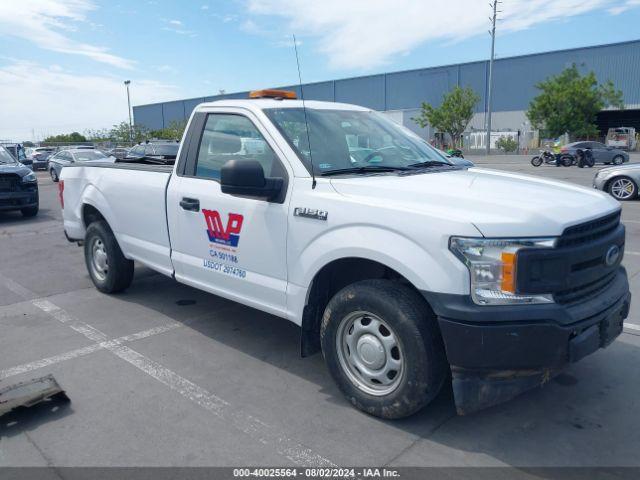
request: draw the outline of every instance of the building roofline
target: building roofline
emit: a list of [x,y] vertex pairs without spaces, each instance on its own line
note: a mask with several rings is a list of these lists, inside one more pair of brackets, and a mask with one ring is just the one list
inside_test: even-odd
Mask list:
[[[412,69],[376,73],[358,76],[338,78],[305,83],[304,82],[303,87],[327,83],[362,79],[396,74],[409,73],[418,71],[437,70],[487,63],[490,60],[478,60],[427,67],[420,67]],[[570,48],[517,55],[506,57],[496,58],[495,61],[499,62],[553,54],[563,53],[581,50],[590,50],[635,44],[640,45],[640,39],[626,41]],[[134,105],[133,108],[152,106],[175,102],[204,99],[211,97],[221,97],[220,100],[224,100],[226,95],[236,95],[249,92],[252,90],[242,90],[240,91],[227,93],[220,95],[211,95],[199,96],[183,99],[169,100],[146,104]],[[297,88],[299,85],[289,85],[289,88]]]

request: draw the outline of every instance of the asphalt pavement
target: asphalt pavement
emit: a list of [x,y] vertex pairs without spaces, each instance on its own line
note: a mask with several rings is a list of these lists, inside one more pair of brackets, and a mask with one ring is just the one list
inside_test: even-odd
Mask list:
[[[86,271],[81,249],[64,239],[56,185],[40,172],[41,212],[35,219],[23,219],[18,212],[0,215],[0,387],[52,372],[71,398],[71,403],[51,402],[0,418],[0,466],[284,466],[288,465],[431,466],[640,466],[640,416],[638,412],[640,388],[640,309],[635,301],[624,333],[610,346],[573,365],[553,381],[510,402],[470,416],[456,417],[449,388],[419,414],[399,421],[383,421],[352,409],[332,382],[319,355],[304,359],[299,356],[299,329],[287,321],[180,284],[139,266],[132,287],[121,295],[103,295],[94,289]],[[596,169],[532,167],[524,157],[470,157],[479,165],[549,177],[589,186]],[[635,299],[640,298],[640,200],[623,204],[623,219],[628,231],[625,261]]]

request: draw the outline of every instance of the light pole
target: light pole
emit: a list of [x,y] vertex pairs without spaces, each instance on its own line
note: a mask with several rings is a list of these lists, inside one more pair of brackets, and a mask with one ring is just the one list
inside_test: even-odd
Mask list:
[[133,136],[132,121],[131,108],[130,99],[129,86],[131,82],[130,80],[127,80],[123,82],[126,87],[127,97],[128,107],[129,129],[129,140],[132,145],[133,142]]
[[492,28],[490,32],[491,36],[491,54],[489,66],[488,87],[488,97],[487,108],[488,112],[487,115],[486,154],[489,155],[491,147],[491,133],[492,101],[493,79],[493,69],[495,45],[495,37],[497,13],[497,6],[500,2],[497,0],[493,0],[493,4],[490,4],[493,10],[493,14],[491,20],[492,24]]

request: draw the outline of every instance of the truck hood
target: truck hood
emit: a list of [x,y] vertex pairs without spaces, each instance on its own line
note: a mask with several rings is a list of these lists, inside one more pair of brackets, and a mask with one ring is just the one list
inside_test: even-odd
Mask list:
[[560,235],[566,227],[587,221],[620,209],[618,202],[602,192],[564,182],[488,169],[473,168],[465,170],[407,175],[379,175],[352,177],[332,178],[331,183],[337,192],[347,197],[382,208],[417,213],[459,222],[472,223],[485,237],[520,237]]

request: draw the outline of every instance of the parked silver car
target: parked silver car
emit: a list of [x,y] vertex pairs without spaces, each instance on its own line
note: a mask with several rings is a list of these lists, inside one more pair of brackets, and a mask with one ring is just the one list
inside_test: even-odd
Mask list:
[[590,149],[596,163],[601,163],[619,165],[629,161],[629,154],[621,149],[607,146],[601,142],[589,141],[581,141],[568,144],[561,148],[561,153],[567,153],[576,156],[578,150],[582,149],[583,150]]
[[627,165],[605,168],[599,171],[594,178],[593,187],[610,193],[615,198],[621,201],[631,200],[638,197],[638,187],[640,184],[640,164],[631,164]]
[[116,159],[112,156],[108,156],[98,150],[82,148],[76,148],[74,149],[62,150],[49,158],[48,165],[49,172],[51,177],[54,182],[58,182],[61,170],[66,165],[78,162],[115,162]]

